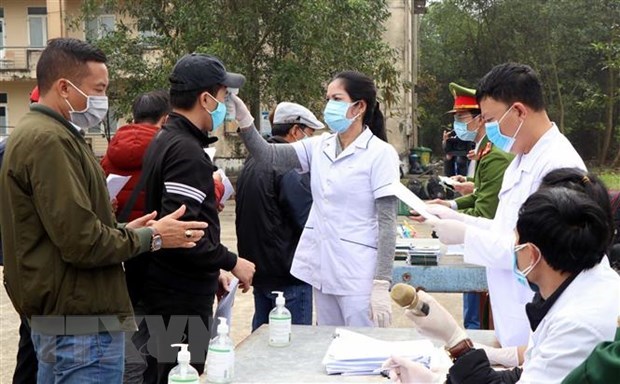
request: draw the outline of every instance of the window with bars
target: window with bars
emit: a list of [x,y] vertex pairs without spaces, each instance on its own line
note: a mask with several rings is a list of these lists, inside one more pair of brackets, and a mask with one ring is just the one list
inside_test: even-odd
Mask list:
[[46,46],[47,40],[47,11],[46,7],[28,7],[28,16],[27,20],[28,26],[28,30],[29,46],[32,48],[42,48]]

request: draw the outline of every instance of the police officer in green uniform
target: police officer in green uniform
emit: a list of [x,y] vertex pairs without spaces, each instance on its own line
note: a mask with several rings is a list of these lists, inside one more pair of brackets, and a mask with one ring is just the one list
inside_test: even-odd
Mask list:
[[[498,196],[502,183],[504,172],[512,160],[514,156],[495,147],[487,138],[484,121],[480,116],[480,108],[476,100],[474,89],[467,88],[455,83],[449,83],[449,89],[454,97],[454,105],[452,110],[448,112],[454,115],[453,127],[457,137],[465,141],[472,141],[476,143],[474,154],[470,156],[475,168],[473,179],[473,192],[450,201],[440,200],[434,200],[430,203],[438,203],[460,211],[468,215],[493,219],[498,205]],[[474,293],[464,293],[464,327],[470,329],[480,329],[480,294]]]

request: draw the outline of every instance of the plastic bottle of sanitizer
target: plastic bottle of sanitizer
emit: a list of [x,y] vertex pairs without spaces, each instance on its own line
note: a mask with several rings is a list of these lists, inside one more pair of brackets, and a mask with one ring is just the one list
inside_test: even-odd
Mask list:
[[180,347],[177,358],[178,364],[170,372],[168,376],[168,384],[182,383],[187,384],[199,384],[199,375],[196,369],[190,365],[191,354],[188,350],[188,344],[172,344],[171,347]]
[[229,330],[225,317],[219,317],[220,323],[217,328],[217,336],[210,341],[208,349],[206,365],[207,377],[207,382],[220,384],[225,383],[231,383],[233,378],[235,361],[234,350],[234,345],[228,334]]
[[273,291],[272,293],[278,295],[276,299],[276,306],[269,314],[269,346],[280,347],[288,346],[291,341],[291,321],[292,317],[290,311],[285,306],[285,299],[282,291]]

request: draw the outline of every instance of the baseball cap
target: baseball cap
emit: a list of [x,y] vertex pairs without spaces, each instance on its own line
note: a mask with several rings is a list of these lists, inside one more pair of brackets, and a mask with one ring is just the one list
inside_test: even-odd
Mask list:
[[325,125],[319,121],[313,113],[308,109],[300,104],[289,102],[282,102],[277,105],[274,115],[273,124],[302,124],[313,129],[321,129],[325,127]]
[[192,53],[184,56],[177,61],[169,78],[170,84],[170,89],[174,91],[190,91],[208,88],[213,86],[219,84],[232,88],[240,88],[245,82],[245,77],[240,74],[227,72],[224,66],[220,60],[214,56],[197,53]]

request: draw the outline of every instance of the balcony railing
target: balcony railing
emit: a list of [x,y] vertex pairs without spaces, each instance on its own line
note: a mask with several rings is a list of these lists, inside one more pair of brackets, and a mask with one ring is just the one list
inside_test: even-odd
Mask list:
[[0,48],[0,71],[31,71],[35,70],[43,48],[5,46]]
[[4,139],[6,137],[10,135],[14,128],[14,126],[12,126],[0,125],[0,141]]

